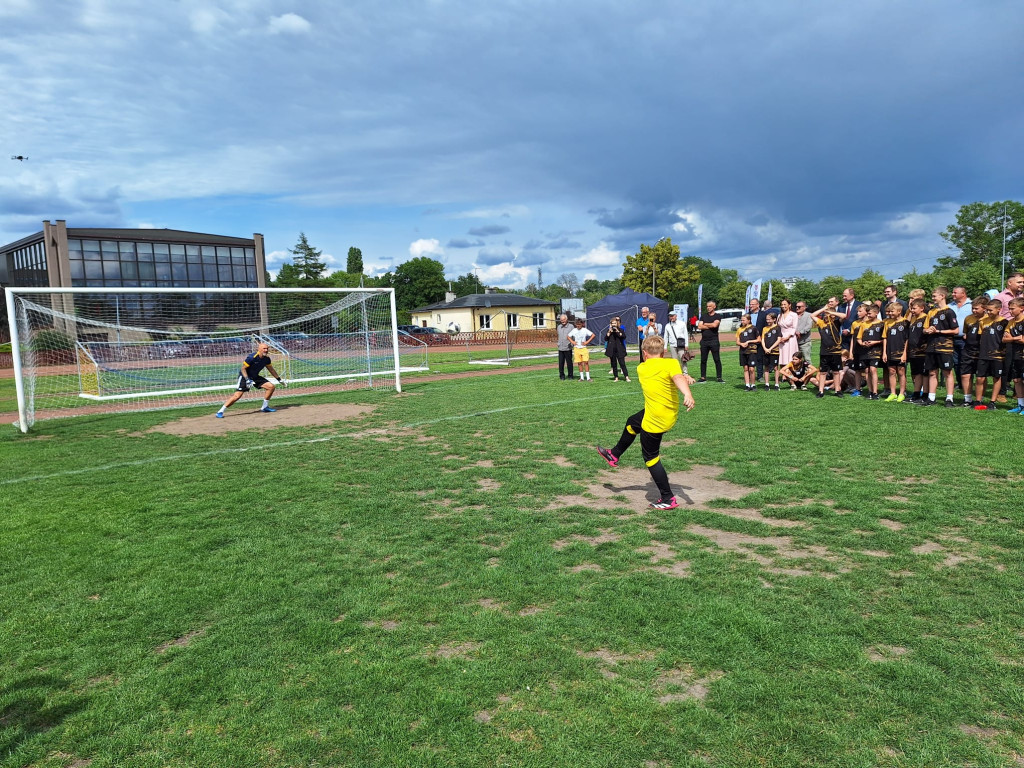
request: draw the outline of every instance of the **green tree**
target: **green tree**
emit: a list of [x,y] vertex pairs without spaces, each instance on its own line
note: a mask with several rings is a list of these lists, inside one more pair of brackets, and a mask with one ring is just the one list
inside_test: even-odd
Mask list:
[[810,311],[814,311],[823,306],[827,302],[827,297],[823,297],[818,284],[809,280],[803,279],[796,282],[790,292],[790,298],[795,302],[804,301]]
[[961,206],[956,216],[956,221],[939,234],[950,246],[951,256],[941,256],[937,261],[938,268],[947,268],[955,266],[967,267],[978,262],[991,264],[999,273],[1002,268],[1005,209],[1006,271],[1024,268],[1024,206],[1016,200],[990,203],[977,202]]
[[[719,307],[724,309],[729,308],[746,308],[745,299],[747,288],[752,284],[748,281],[737,280],[726,283],[719,289],[717,301]],[[706,301],[711,297],[708,297],[704,299]]]
[[444,265],[428,257],[418,257],[397,266],[392,283],[395,290],[397,310],[404,312],[408,312],[419,307],[443,300],[447,287],[447,283],[444,276]]
[[972,298],[990,289],[1000,289],[1000,274],[998,268],[987,262],[978,261],[965,267],[957,266],[946,268],[939,268],[934,271],[935,283],[944,285],[951,290],[957,286],[963,286],[968,296]]
[[578,277],[575,273],[563,273],[557,278],[556,283],[567,291],[569,297],[573,297],[580,291],[581,287]]
[[884,289],[890,282],[881,274],[872,270],[868,269],[858,278],[851,282],[851,287],[854,289],[857,300],[870,302],[876,300],[884,300]]
[[772,303],[774,307],[779,307],[780,303],[783,298],[790,298],[789,290],[785,286],[780,280],[770,279],[762,287],[762,294],[766,299],[769,285],[771,285],[772,297]]
[[698,277],[696,282],[679,291],[678,295],[673,297],[675,303],[683,303],[688,304],[692,307],[696,307],[698,289],[698,285],[703,285],[703,296],[705,300],[711,299],[718,300],[719,292],[725,283],[722,271],[709,260],[691,255],[681,258],[682,263],[696,267],[698,271]]
[[485,293],[486,287],[480,281],[475,273],[470,272],[460,276],[456,280],[452,281],[452,291],[459,297],[475,294]]
[[299,240],[295,247],[288,250],[293,256],[293,263],[297,270],[300,283],[307,283],[321,279],[326,269],[326,265],[320,258],[323,252],[310,245],[304,232],[300,232]]
[[670,238],[664,238],[653,246],[642,244],[638,253],[627,256],[621,280],[624,286],[639,292],[650,292],[661,298],[667,298],[681,292],[698,281],[700,274],[696,266],[681,262],[679,247],[673,244]]
[[938,283],[933,272],[921,273],[917,273],[916,268],[910,272],[905,274],[900,278],[899,291],[900,296],[905,299],[911,289],[921,289],[925,291],[926,295],[930,299],[931,292]]
[[835,296],[842,302],[842,294],[843,290],[851,285],[851,281],[846,277],[834,275],[830,275],[822,279],[818,285],[820,302],[819,307],[824,305],[830,297]]
[[362,253],[360,249],[356,247],[352,247],[348,248],[346,273],[355,274],[362,274],[364,269]]
[[360,286],[360,281],[363,280],[365,286],[372,287],[369,281],[366,281],[361,273],[353,273],[339,270],[334,272],[326,278],[324,280],[325,285],[331,287],[354,288]]

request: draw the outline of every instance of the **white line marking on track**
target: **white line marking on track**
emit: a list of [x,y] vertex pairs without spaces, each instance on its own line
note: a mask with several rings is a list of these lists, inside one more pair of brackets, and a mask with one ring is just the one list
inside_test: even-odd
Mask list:
[[[0,480],[0,486],[62,478],[126,468],[145,466],[165,462],[234,454],[312,444],[331,442],[335,440],[352,436],[351,431],[342,434],[270,444],[220,449],[209,451],[154,457],[133,461],[128,461],[58,472],[49,474],[29,476]],[[453,415],[399,425],[389,430],[385,428],[375,429],[381,433],[386,434],[391,431],[427,426],[444,422],[503,413],[512,411],[580,403],[584,401],[620,397],[633,391],[625,390],[616,393],[591,397],[519,405],[470,413]]]

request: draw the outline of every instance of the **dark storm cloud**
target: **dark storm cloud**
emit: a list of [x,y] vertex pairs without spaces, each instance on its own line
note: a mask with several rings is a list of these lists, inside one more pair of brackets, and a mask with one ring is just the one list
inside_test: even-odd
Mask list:
[[566,237],[560,237],[545,244],[545,248],[553,250],[570,249],[579,249],[583,247],[579,242],[573,241]]
[[515,263],[516,267],[533,266],[542,266],[550,261],[550,255],[538,250],[523,250],[517,257]]
[[637,205],[629,209],[618,209],[614,210],[600,209],[593,209],[589,212],[596,216],[596,223],[604,227],[615,230],[636,230],[649,229],[653,227],[670,227],[680,220],[674,212],[662,208],[646,207]]
[[448,242],[446,247],[456,249],[462,249],[485,246],[484,240],[471,241],[464,238],[453,238]]

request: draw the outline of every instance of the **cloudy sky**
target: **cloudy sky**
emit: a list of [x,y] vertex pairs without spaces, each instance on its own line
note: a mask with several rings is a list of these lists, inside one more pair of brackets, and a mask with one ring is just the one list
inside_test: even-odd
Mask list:
[[1022,166],[1024,123],[1024,7],[1019,0],[857,0],[848,3],[605,0],[347,0],[343,3],[305,0],[0,0],[0,244],[39,231],[43,219],[65,218],[70,226],[165,227],[240,236],[264,233],[272,272],[302,232],[341,269],[349,246],[361,247],[368,272],[379,273],[420,254],[437,258],[452,278],[477,268],[484,283],[512,287],[574,271],[581,279],[618,277],[625,255],[668,235],[684,250],[753,277],[856,275],[869,266],[891,276],[930,267],[946,247],[938,236],[963,202],[1024,198]]

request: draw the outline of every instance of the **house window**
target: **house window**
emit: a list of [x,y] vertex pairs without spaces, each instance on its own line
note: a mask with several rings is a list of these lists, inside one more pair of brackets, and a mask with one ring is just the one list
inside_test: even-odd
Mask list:
[[532,314],[533,324],[533,328],[544,328],[545,316],[543,312],[537,312]]
[[510,329],[519,329],[519,315],[516,313],[512,313],[507,315],[508,327]]
[[479,317],[480,330],[491,330],[491,315],[487,314],[481,314]]

